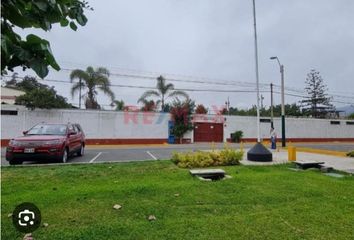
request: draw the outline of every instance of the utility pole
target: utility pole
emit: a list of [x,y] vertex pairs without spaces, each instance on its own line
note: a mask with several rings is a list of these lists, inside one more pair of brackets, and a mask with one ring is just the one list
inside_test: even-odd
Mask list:
[[225,103],[228,113],[229,116],[230,114],[230,103],[229,96],[227,100]]
[[282,147],[286,147],[286,143],[285,128],[285,96],[284,89],[284,65],[282,65],[280,66],[281,78],[281,111],[282,129]]
[[285,147],[286,145],[285,127],[285,103],[284,80],[284,65],[281,64],[278,57],[276,56],[269,58],[272,60],[277,60],[278,63],[280,68],[281,78],[281,112],[282,130],[282,147]]
[[273,109],[273,85],[271,82],[270,86],[271,92],[271,128],[274,129],[274,124],[273,120],[274,116]]

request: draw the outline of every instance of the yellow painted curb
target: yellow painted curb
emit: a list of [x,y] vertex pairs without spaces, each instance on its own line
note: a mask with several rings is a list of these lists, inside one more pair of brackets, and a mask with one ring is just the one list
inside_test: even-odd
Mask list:
[[296,151],[300,152],[313,153],[318,154],[329,155],[341,157],[347,157],[346,152],[335,151],[327,150],[318,149],[310,148],[298,147],[294,146],[296,147]]

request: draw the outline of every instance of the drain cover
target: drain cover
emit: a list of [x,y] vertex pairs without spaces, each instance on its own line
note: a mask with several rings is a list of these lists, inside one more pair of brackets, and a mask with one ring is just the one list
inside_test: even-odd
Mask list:
[[190,171],[191,175],[199,177],[206,179],[217,180],[221,179],[225,177],[225,171],[221,169],[191,169]]

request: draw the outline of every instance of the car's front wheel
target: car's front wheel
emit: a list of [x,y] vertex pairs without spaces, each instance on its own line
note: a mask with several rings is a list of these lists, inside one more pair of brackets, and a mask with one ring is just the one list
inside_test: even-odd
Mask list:
[[60,162],[62,163],[66,163],[68,159],[68,149],[66,148],[64,148],[62,155],[60,157]]
[[23,163],[23,161],[19,160],[10,160],[9,163],[11,165],[19,165]]

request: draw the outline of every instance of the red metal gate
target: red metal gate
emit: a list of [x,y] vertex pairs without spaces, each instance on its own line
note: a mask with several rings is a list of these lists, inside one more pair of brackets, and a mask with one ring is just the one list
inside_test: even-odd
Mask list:
[[194,142],[223,142],[223,124],[221,123],[195,123],[194,126]]

